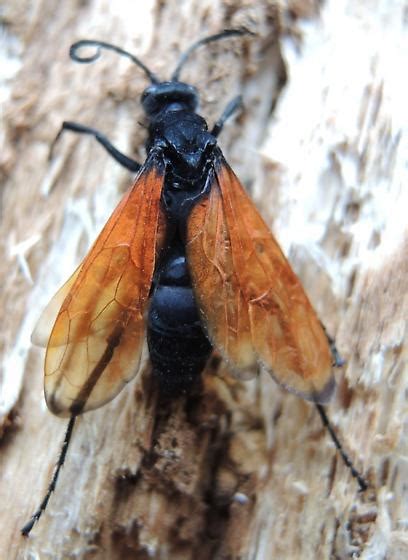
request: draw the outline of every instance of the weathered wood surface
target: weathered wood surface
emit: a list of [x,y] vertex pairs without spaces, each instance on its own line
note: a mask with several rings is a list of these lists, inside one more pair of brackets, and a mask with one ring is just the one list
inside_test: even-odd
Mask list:
[[[406,333],[408,266],[406,160],[406,96],[403,92],[406,45],[403,2],[328,2],[320,10],[311,2],[112,2],[9,2],[2,9],[2,113],[0,167],[2,181],[0,291],[2,317],[0,399],[1,430],[0,463],[0,558],[218,559],[401,558],[408,555],[406,399],[407,379],[407,338]],[[243,92],[246,109],[222,134],[221,146],[270,223],[348,364],[338,375],[338,391],[328,411],[357,466],[369,476],[373,488],[362,495],[337,456],[312,406],[280,389],[266,376],[251,382],[237,382],[214,363],[205,376],[203,395],[173,403],[172,410],[157,406],[147,370],[112,403],[80,418],[58,488],[44,516],[27,540],[18,534],[45,492],[67,423],[49,415],[42,398],[42,354],[30,345],[30,333],[41,308],[82,257],[131,179],[89,138],[66,134],[48,162],[49,147],[63,119],[75,120],[104,130],[119,148],[143,160],[143,116],[137,99],[146,82],[138,69],[108,53],[92,66],[78,66],[68,60],[68,46],[76,39],[90,37],[111,41],[137,53],[162,77],[168,74],[181,50],[199,36],[244,24],[257,33],[257,37],[215,45],[196,54],[182,77],[200,87],[203,115],[213,122],[232,95]]]

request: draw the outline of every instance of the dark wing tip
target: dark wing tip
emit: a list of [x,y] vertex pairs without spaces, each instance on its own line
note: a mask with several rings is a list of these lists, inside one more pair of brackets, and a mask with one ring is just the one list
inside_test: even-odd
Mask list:
[[268,367],[264,364],[261,364],[262,370],[268,373],[276,383],[289,392],[316,404],[327,404],[333,395],[336,385],[335,379],[332,373],[322,389],[309,388],[306,384],[302,386],[292,380],[285,382]]
[[330,400],[333,395],[335,388],[336,384],[335,379],[332,374],[325,386],[320,391],[314,392],[309,396],[305,396],[306,399],[311,401],[317,404],[326,404]]

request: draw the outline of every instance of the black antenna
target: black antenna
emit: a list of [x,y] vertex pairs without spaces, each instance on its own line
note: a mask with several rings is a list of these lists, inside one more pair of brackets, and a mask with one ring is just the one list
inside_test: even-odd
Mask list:
[[176,67],[169,81],[178,81],[181,70],[184,65],[187,61],[191,54],[200,46],[232,36],[239,36],[247,34],[253,35],[253,33],[247,29],[241,28],[243,29],[228,29],[221,32],[204,38],[196,42],[192,45],[182,54]]
[[[150,71],[142,61],[134,55],[114,45],[102,41],[92,40],[81,40],[71,45],[69,53],[72,60],[81,63],[90,63],[98,59],[101,54],[101,48],[113,51],[128,58],[143,70],[153,85],[161,82],[154,73]],[[94,55],[90,56],[81,56],[76,52],[83,47],[96,47],[97,49]]]
[[77,416],[72,416],[68,424],[64,439],[63,445],[62,445],[59,457],[54,473],[46,494],[40,505],[29,521],[25,524],[21,530],[21,534],[24,536],[28,536],[34,525],[40,518],[47,505],[51,495],[55,488],[60,471],[64,463],[75,422]]

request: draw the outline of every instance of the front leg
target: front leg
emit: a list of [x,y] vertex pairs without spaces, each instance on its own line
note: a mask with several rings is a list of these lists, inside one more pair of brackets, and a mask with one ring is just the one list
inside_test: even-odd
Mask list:
[[241,95],[239,95],[232,99],[228,104],[221,116],[216,122],[211,130],[211,134],[217,138],[220,133],[225,123],[231,116],[242,108],[243,104]]
[[118,163],[130,171],[134,172],[138,172],[142,166],[141,164],[127,156],[114,147],[107,137],[97,130],[81,124],[69,121],[63,121],[61,128],[51,146],[50,151],[50,159],[52,156],[55,145],[65,130],[69,130],[78,133],[92,135]]

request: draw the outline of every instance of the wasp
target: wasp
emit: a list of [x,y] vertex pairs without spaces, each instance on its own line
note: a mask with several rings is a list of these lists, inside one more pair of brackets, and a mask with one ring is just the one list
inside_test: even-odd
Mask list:
[[[205,44],[249,32],[232,28],[196,42],[183,54],[169,80],[161,81],[137,57],[118,47],[101,41],[81,40],[71,46],[70,57],[77,62],[90,63],[99,57],[103,48],[127,57],[145,73],[151,83],[141,95],[141,103],[148,121],[145,162],[141,164],[118,151],[105,136],[95,129],[71,121],[64,122],[58,136],[66,130],[93,136],[117,162],[137,175],[133,185],[116,208],[81,264],[44,310],[33,335],[33,342],[46,347],[45,368],[45,398],[50,412],[70,419],[60,458],[47,494],[39,508],[21,532],[26,536],[44,511],[64,460],[76,417],[113,399],[138,372],[144,343],[146,338],[154,376],[162,393],[171,396],[189,393],[196,383],[214,349],[225,359],[231,371],[237,374],[260,368],[266,371],[283,387],[316,404],[324,423],[330,428],[322,404],[328,401],[334,390],[333,368],[341,360],[318,318],[301,284],[275,239],[225,158],[218,144],[218,138],[226,121],[241,108],[240,95],[231,101],[211,129],[198,113],[199,95],[196,88],[179,80],[180,73],[193,51]],[[362,488],[365,483],[341,448],[335,434],[331,432],[332,437]],[[80,56],[77,52],[85,47],[98,49],[91,57]]]

